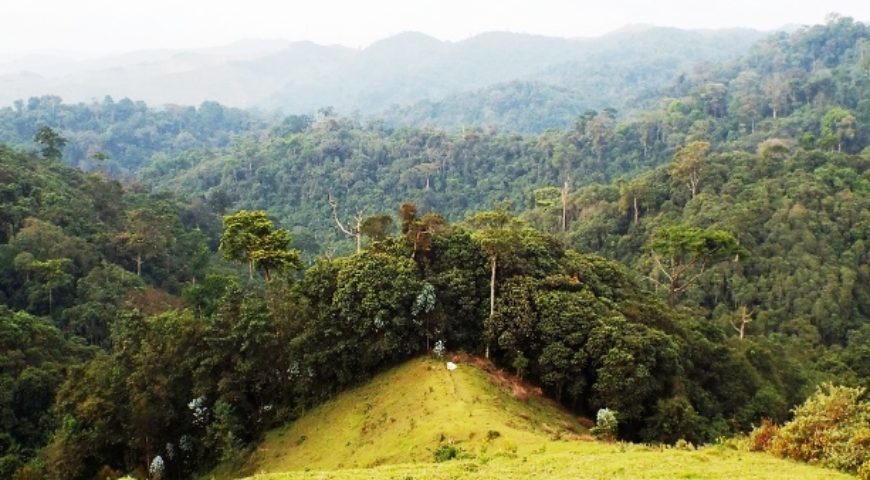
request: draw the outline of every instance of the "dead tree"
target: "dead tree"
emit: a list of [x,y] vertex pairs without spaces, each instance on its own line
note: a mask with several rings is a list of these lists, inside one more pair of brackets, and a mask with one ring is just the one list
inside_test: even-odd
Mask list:
[[340,220],[337,213],[338,205],[337,200],[330,195],[329,200],[329,204],[332,209],[333,214],[333,218],[340,231],[349,236],[354,238],[356,243],[356,253],[360,253],[361,251],[362,227],[364,216],[363,210],[358,210],[354,218],[354,222],[352,228],[347,228]]
[[738,333],[741,340],[745,338],[746,328],[752,321],[752,315],[755,310],[751,311],[743,304],[738,311],[738,316],[739,326],[732,317],[729,321],[732,327]]

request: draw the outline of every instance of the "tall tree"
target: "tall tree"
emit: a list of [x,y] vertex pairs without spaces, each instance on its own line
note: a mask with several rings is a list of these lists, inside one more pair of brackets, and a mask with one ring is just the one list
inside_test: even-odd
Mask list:
[[699,189],[701,177],[701,172],[704,166],[707,153],[709,152],[711,147],[710,143],[703,141],[692,141],[677,151],[671,165],[671,175],[676,179],[686,182],[691,191],[692,198],[695,198]]
[[44,158],[51,159],[60,159],[63,153],[63,149],[67,142],[67,140],[55,131],[49,127],[43,126],[38,130],[34,136],[34,142],[38,143],[41,147],[41,152]]
[[735,256],[740,249],[734,236],[727,231],[715,229],[704,229],[679,225],[659,229],[655,234],[650,245],[651,255],[656,271],[665,277],[665,282],[653,278],[658,283],[663,283],[668,290],[668,302],[671,307],[675,306],[680,297],[702,276],[711,265]]
[[856,135],[857,125],[857,121],[853,114],[847,110],[841,107],[835,107],[828,111],[823,117],[821,121],[821,132],[823,136],[823,140],[829,140],[831,144],[836,144],[838,152],[842,151],[842,147],[844,142],[854,139]]
[[148,260],[164,255],[169,247],[174,241],[168,219],[153,209],[142,208],[130,211],[127,216],[125,229],[114,240],[134,256],[137,276],[141,276],[143,264]]
[[363,224],[365,219],[363,210],[358,210],[354,218],[354,222],[347,227],[340,221],[338,214],[338,201],[334,198],[330,196],[329,200],[329,204],[332,210],[333,215],[333,219],[336,225],[342,233],[355,239],[356,247],[356,253],[360,253],[362,246]]
[[[478,241],[489,258],[490,264],[490,321],[494,320],[495,315],[497,270],[499,261],[512,253],[521,241],[521,230],[524,226],[522,222],[510,213],[504,210],[493,210],[479,213],[471,217],[467,222],[476,230],[472,236]],[[485,357],[489,359],[491,339],[487,339],[485,350]]]
[[244,210],[224,217],[224,228],[220,240],[219,249],[227,260],[248,263],[249,279],[253,279],[255,270],[262,269],[265,280],[270,281],[274,272],[288,269],[301,267],[298,251],[290,248],[291,237],[288,231],[275,227],[264,211],[249,211]]

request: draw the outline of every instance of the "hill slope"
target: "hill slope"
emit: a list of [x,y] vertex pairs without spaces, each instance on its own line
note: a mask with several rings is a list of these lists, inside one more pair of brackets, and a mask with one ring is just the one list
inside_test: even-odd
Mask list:
[[[499,32],[486,33],[458,42],[445,42],[417,33],[405,33],[387,38],[360,50],[334,45],[319,45],[308,42],[256,42],[205,49],[181,51],[135,52],[122,56],[78,62],[60,59],[27,59],[0,66],[0,106],[30,96],[52,94],[76,102],[109,96],[131,98],[158,105],[168,104],[195,105],[211,99],[233,107],[257,107],[295,113],[310,113],[329,104],[345,114],[357,111],[366,115],[380,112],[392,105],[408,105],[515,80],[539,81],[570,88],[575,80],[590,76],[590,68],[595,78],[613,85],[619,97],[630,95],[635,88],[630,79],[614,77],[601,69],[624,67],[626,58],[653,58],[661,75],[650,78],[647,87],[659,88],[673,76],[700,62],[713,62],[738,56],[764,35],[760,32],[725,30],[705,33],[662,28],[651,28],[631,34],[619,33],[581,40]],[[597,98],[594,91],[583,91],[590,96]]]
[[[502,376],[491,374],[468,363],[460,363],[456,371],[447,371],[444,363],[427,359],[417,359],[390,370],[365,385],[347,392],[309,412],[293,424],[270,432],[246,463],[242,471],[249,472],[370,467],[383,464],[431,462],[435,451],[441,443],[451,443],[471,455],[529,454],[535,449],[554,438],[577,438],[585,431],[576,418],[544,398],[528,394],[523,387]],[[493,382],[513,385],[516,397]]]
[[[226,465],[204,478],[229,478],[253,474],[255,479],[336,478],[524,478],[543,474],[550,478],[849,478],[835,472],[784,461],[762,454],[746,453],[722,446],[693,450],[665,450],[630,444],[611,444],[592,441],[579,421],[542,397],[528,393],[528,389],[502,373],[481,370],[482,362],[461,362],[455,371],[448,371],[442,362],[420,358],[386,372],[365,385],[345,393],[306,414],[293,424],[271,431],[238,470]],[[459,460],[432,464],[434,450],[445,444],[460,448]]]

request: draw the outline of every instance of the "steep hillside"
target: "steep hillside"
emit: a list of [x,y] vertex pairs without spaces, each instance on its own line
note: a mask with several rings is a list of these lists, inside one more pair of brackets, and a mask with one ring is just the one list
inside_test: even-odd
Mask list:
[[444,362],[431,359],[419,359],[408,362],[377,377],[365,385],[347,392],[309,412],[292,424],[269,432],[245,463],[242,472],[249,472],[373,467],[377,465],[432,461],[434,452],[441,444],[454,445],[469,455],[529,454],[543,443],[555,438],[578,440],[585,431],[576,418],[551,402],[527,390],[507,374],[483,370],[474,364],[457,360],[458,368],[448,372]]
[[[516,478],[546,474],[547,478],[698,478],[771,478],[775,479],[848,478],[835,472],[786,462],[761,454],[744,453],[724,446],[710,447],[698,451],[651,448],[635,445],[602,443],[593,440],[574,417],[520,385],[510,375],[481,369],[486,363],[465,357],[454,371],[447,371],[444,361],[417,359],[395,368],[309,412],[293,423],[270,432],[238,470],[225,465],[204,478],[228,479],[252,473],[257,480],[309,478]],[[458,459],[434,464],[435,451],[443,445],[459,448]]]

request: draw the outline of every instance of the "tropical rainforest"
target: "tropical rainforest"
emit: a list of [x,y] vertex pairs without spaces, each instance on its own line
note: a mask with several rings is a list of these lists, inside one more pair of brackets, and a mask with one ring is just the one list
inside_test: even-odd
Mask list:
[[[496,98],[510,114],[495,126],[474,102],[460,97],[394,109],[390,117],[346,117],[325,105],[316,115],[275,116],[208,103],[195,107],[154,108],[126,99],[66,105],[59,97],[30,98],[0,112],[0,240],[0,479],[114,479],[126,473],[188,479],[247,451],[267,432],[409,358],[446,350],[479,356],[531,383],[571,413],[593,419],[603,410],[617,412],[613,436],[632,442],[701,444],[750,432],[754,448],[870,477],[868,390],[870,375],[870,25],[831,15],[826,24],[763,37],[740,57],[697,66],[644,93],[637,108],[564,109],[558,99],[576,94],[558,87],[534,88],[522,83],[506,84],[479,101]],[[836,404],[847,425],[834,436],[814,438],[813,416]],[[570,126],[540,119],[571,117]]]

